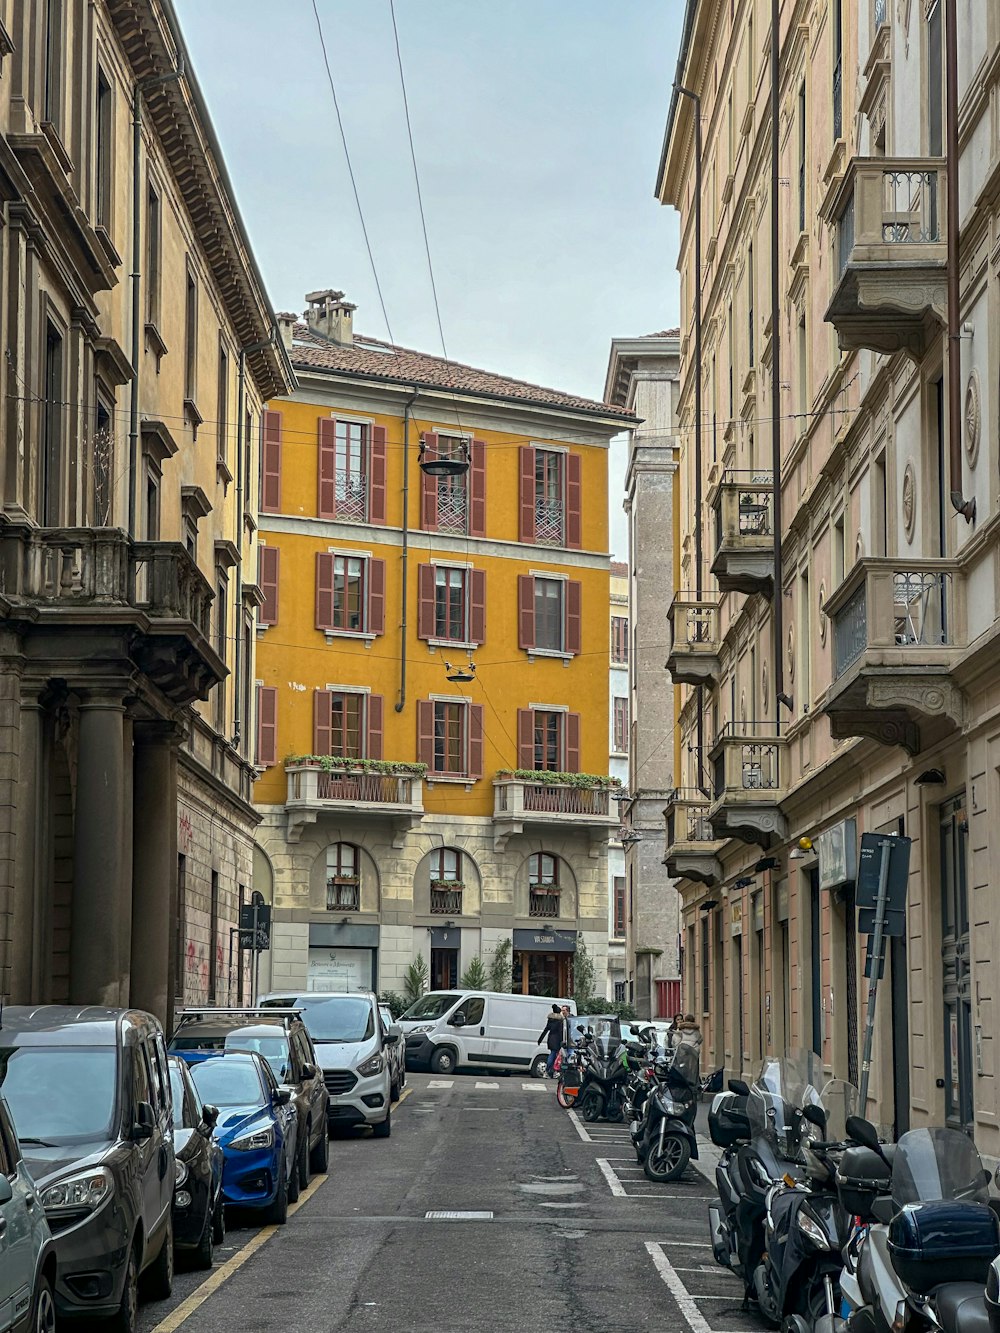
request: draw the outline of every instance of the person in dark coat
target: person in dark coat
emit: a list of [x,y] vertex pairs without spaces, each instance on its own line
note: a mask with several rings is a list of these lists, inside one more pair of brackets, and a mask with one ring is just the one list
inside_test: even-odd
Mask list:
[[568,1024],[558,1004],[553,1004],[552,1011],[548,1016],[545,1028],[540,1035],[536,1044],[540,1044],[545,1040],[548,1050],[548,1055],[546,1069],[546,1076],[550,1078],[555,1076],[555,1062],[560,1050],[568,1040]]

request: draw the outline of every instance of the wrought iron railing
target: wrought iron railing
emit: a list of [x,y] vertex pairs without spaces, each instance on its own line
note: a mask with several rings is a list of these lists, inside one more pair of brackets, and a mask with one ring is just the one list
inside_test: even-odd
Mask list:
[[564,538],[564,508],[561,503],[536,499],[535,508],[535,539],[537,544],[562,545]]
[[466,493],[464,488],[443,489],[439,486],[437,500],[437,527],[439,531],[462,534],[466,533],[468,510]]
[[358,879],[344,877],[327,879],[327,891],[326,906],[328,911],[360,911],[360,885]]
[[842,56],[838,56],[833,73],[832,99],[833,107],[833,136],[836,141],[842,137],[843,127],[843,61]]
[[544,888],[537,888],[532,886],[529,891],[529,916],[539,918],[557,918],[559,914],[559,908],[560,894],[558,889]]
[[451,916],[462,914],[463,889],[459,888],[437,888],[432,882],[430,892],[430,914]]
[[781,786],[781,754],[785,743],[777,739],[777,727],[775,723],[750,720],[726,724],[715,743],[719,750],[713,759],[714,796],[718,800],[728,791],[778,791]]
[[882,172],[883,190],[882,239],[884,243],[896,245],[928,244],[942,240],[938,201],[938,174],[936,170],[886,169]]
[[709,799],[699,788],[678,788],[672,793],[666,811],[666,842],[668,847],[681,843],[713,842],[717,840],[707,817]]
[[952,600],[953,580],[951,571],[937,568],[894,567],[886,559],[874,558],[863,563],[857,588],[832,612],[834,647],[834,677],[839,677],[861,657],[868,648],[921,650],[951,645],[956,642],[956,615]]
[[367,517],[367,478],[362,475],[338,470],[335,477],[336,519],[351,522],[365,522]]
[[845,605],[834,618],[834,676],[839,676],[863,654],[867,645],[867,586],[863,581]]

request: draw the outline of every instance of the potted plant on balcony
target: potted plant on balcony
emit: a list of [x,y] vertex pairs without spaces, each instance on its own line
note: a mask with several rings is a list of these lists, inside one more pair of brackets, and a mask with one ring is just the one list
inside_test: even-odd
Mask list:
[[307,754],[305,755],[288,755],[285,760],[285,767],[312,767],[328,773],[362,772],[398,776],[408,776],[423,777],[427,771],[427,765],[422,763],[406,762],[337,756]]

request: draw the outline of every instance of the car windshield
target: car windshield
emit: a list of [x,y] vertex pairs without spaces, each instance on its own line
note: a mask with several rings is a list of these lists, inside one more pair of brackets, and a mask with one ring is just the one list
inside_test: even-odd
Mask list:
[[228,1034],[225,1039],[225,1047],[229,1050],[251,1051],[261,1054],[268,1063],[278,1082],[285,1082],[291,1073],[291,1057],[287,1038],[278,1031],[271,1035],[252,1034],[248,1029],[236,1029]]
[[169,1072],[172,1093],[173,1113],[173,1128],[178,1129],[184,1128],[184,1083],[179,1069],[171,1064]]
[[111,1140],[115,1110],[117,1079],[117,1053],[114,1047],[86,1047],[33,1046],[29,1047],[0,1047],[0,1086],[9,1105],[21,1143],[37,1142],[50,1145]]
[[256,1067],[251,1061],[225,1056],[217,1058],[209,1058],[192,1067],[191,1074],[202,1102],[221,1107],[244,1106],[262,1107],[267,1103],[261,1078]]
[[[375,1031],[374,1005],[368,997],[341,994],[328,997],[310,996],[296,997],[292,1003],[301,1010],[301,1016],[312,1041],[342,1043],[357,1042],[371,1038]],[[263,1007],[287,1006],[288,1000],[263,1001]]]
[[422,996],[411,1005],[401,1016],[401,1021],[419,1021],[435,1020],[443,1016],[460,998],[459,994],[432,992]]

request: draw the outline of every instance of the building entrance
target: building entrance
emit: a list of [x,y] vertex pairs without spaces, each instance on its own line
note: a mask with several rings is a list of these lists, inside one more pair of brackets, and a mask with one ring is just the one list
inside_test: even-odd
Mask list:
[[448,990],[455,989],[458,984],[458,965],[459,953],[458,949],[442,948],[432,948],[430,963],[430,990]]

